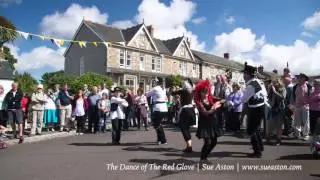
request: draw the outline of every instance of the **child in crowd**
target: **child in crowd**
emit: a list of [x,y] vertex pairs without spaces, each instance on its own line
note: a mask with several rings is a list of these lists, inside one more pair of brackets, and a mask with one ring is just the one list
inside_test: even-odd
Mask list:
[[141,121],[143,121],[145,128],[146,131],[148,131],[148,124],[147,120],[148,114],[148,105],[147,98],[144,94],[144,93],[143,89],[138,89],[137,93],[138,95],[135,100],[138,107],[137,108],[138,127],[139,131],[141,126]]

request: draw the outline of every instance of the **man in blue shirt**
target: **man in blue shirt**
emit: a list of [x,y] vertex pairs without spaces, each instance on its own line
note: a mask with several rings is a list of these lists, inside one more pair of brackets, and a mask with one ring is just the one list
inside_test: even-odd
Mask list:
[[98,90],[97,86],[93,86],[91,94],[88,97],[89,106],[88,115],[89,122],[88,125],[88,133],[92,133],[92,124],[94,127],[94,133],[97,133],[99,129],[99,115],[98,102],[101,98],[102,97],[98,94]]
[[66,83],[63,87],[63,88],[58,94],[57,105],[58,103],[58,108],[60,111],[60,131],[61,133],[64,129],[67,131],[71,130],[69,128],[71,119],[72,111],[72,107],[71,102],[74,98],[68,90],[68,86]]

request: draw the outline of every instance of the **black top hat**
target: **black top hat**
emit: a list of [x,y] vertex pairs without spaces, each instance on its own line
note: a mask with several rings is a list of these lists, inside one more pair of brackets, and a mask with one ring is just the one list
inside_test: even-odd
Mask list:
[[123,89],[119,87],[114,87],[116,88],[113,88],[112,92],[116,92],[124,90]]
[[257,68],[246,64],[248,63],[246,62],[245,61],[244,68],[242,71],[244,73],[250,74],[251,75],[255,75],[257,71]]
[[163,78],[157,77],[156,76],[155,81],[156,83],[161,84],[163,83]]
[[302,73],[300,73],[298,77],[301,78],[305,78],[306,82],[307,80],[308,82],[309,78],[306,74]]

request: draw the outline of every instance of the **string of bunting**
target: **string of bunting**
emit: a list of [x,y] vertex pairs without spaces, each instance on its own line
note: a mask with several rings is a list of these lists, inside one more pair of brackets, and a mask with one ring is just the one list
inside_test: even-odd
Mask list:
[[110,42],[98,41],[92,41],[94,42],[88,41],[78,41],[65,39],[52,37],[40,35],[38,34],[31,33],[15,30],[1,26],[0,25],[0,29],[4,29],[9,31],[13,31],[17,33],[21,37],[27,40],[29,39],[31,40],[34,38],[32,37],[37,37],[41,39],[42,40],[49,40],[54,44],[60,48],[61,47],[67,43],[77,43],[81,48],[85,47],[83,48],[87,47],[87,44],[92,44],[96,47],[98,47],[98,44],[102,44],[106,46],[107,47],[111,44]]

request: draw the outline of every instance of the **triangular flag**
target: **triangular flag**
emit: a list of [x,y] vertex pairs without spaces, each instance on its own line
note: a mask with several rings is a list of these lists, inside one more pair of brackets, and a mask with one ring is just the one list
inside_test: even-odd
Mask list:
[[60,49],[61,46],[58,39],[53,39],[56,46],[57,45]]
[[83,48],[81,47],[86,47],[86,42],[82,41],[78,42],[80,47]]
[[64,40],[58,39],[54,39],[54,43],[59,47],[63,46],[64,44]]
[[19,34],[24,38],[27,40],[29,35],[29,33],[27,33],[19,31]]
[[34,39],[33,38],[33,35],[29,35],[30,40]]
[[94,46],[98,47],[97,46],[97,42],[93,42]]
[[55,44],[54,39],[50,39],[53,44]]
[[109,43],[108,42],[103,42],[103,43],[106,47],[107,49],[109,45]]

